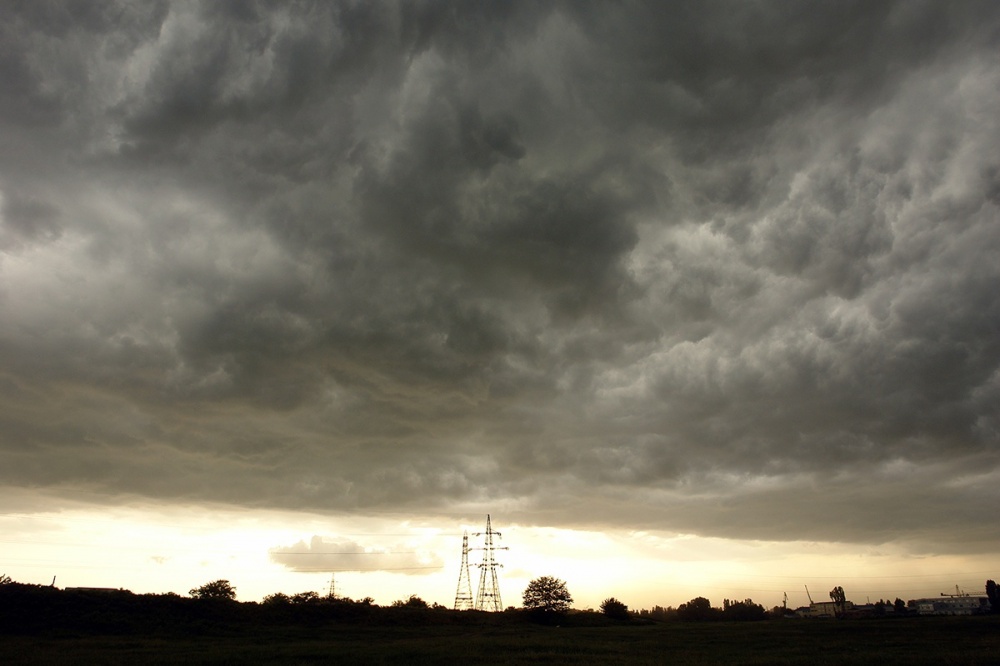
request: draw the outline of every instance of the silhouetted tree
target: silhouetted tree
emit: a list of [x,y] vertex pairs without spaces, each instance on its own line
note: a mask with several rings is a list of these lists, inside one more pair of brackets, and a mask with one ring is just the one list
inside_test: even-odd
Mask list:
[[648,610],[644,609],[639,610],[638,613],[640,617],[658,621],[665,621],[673,618],[676,614],[676,610],[672,607],[664,607],[657,605]]
[[613,597],[604,600],[600,606],[601,611],[609,618],[620,620],[625,620],[629,619],[629,614],[627,605]]
[[402,607],[411,608],[418,608],[425,609],[429,607],[426,601],[425,601],[414,593],[406,600],[396,600],[390,606],[398,608]]
[[320,599],[319,595],[314,591],[305,591],[293,595],[290,600],[293,604],[317,603]]
[[548,613],[556,613],[568,610],[573,600],[564,581],[550,576],[543,576],[533,580],[529,583],[522,596],[523,604],[526,609],[540,611]]
[[846,612],[846,596],[844,590],[841,586],[837,586],[830,591],[830,597],[834,604],[835,608],[835,612],[838,617],[840,617]]
[[291,599],[286,593],[278,592],[266,596],[262,599],[262,603],[268,605],[286,605],[291,603]]
[[221,599],[234,600],[236,597],[236,589],[232,586],[228,580],[219,579],[205,584],[197,588],[192,589],[189,593],[192,597],[202,599]]
[[991,579],[986,581],[986,593],[993,613],[1000,613],[1000,589],[994,580]]
[[684,621],[703,621],[716,619],[718,615],[718,611],[712,607],[710,602],[707,598],[701,597],[696,597],[690,601],[679,606],[677,610],[678,618]]
[[894,601],[893,604],[894,611],[898,614],[902,614],[906,612],[906,603],[902,599],[897,597]]
[[749,598],[742,601],[731,601],[725,598],[723,606],[723,619],[735,621],[743,621],[762,620],[766,618],[767,613],[763,606],[755,603]]

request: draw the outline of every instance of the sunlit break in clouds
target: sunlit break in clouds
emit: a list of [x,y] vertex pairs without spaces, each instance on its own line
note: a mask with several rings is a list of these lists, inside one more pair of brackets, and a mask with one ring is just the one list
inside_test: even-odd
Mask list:
[[0,284],[0,571],[19,581],[182,592],[217,577],[231,580],[243,601],[279,591],[325,590],[333,573],[344,594],[385,603],[414,594],[451,606],[464,532],[483,531],[487,512],[503,536],[500,582],[505,604],[518,605],[526,582],[541,574],[564,578],[581,608],[613,595],[635,608],[677,604],[698,596],[805,604],[804,585],[843,586],[851,598],[935,595],[959,585],[976,592],[996,571],[1000,465],[1000,5],[994,2],[365,2],[29,2],[0,6]]

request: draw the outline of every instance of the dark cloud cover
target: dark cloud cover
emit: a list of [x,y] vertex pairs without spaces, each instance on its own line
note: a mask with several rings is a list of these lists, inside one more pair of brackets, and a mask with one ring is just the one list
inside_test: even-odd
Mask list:
[[997,544],[977,529],[992,522],[1000,483],[1000,11],[993,2],[865,2],[814,3],[62,2],[5,3],[0,10],[0,425],[0,484],[70,497],[76,493],[286,509],[454,517],[499,506],[521,523],[674,530],[716,536],[882,542]]

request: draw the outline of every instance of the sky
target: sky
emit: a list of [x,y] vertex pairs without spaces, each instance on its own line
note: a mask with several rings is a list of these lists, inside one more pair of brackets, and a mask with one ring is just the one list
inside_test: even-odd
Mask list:
[[517,606],[527,581],[545,574],[565,579],[580,609],[613,595],[633,608],[676,605],[698,596],[802,605],[841,584],[852,601],[937,596],[956,587],[977,594],[1000,567],[1000,145],[1000,4],[974,1],[590,2],[60,2],[0,3],[0,571],[22,582],[180,593],[222,577],[248,602],[273,592],[328,591],[385,604],[414,595],[452,606],[465,530],[480,547],[487,513],[498,531],[502,603]]

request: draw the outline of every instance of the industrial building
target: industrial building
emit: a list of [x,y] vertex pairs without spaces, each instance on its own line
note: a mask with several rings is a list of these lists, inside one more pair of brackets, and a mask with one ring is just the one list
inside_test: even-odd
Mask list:
[[968,595],[956,595],[914,600],[912,604],[920,615],[972,615],[988,613],[990,609],[988,598]]

